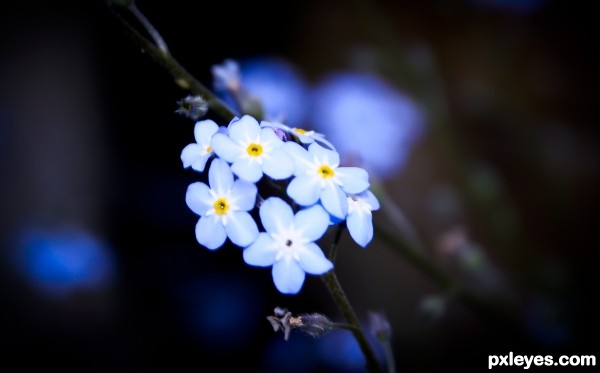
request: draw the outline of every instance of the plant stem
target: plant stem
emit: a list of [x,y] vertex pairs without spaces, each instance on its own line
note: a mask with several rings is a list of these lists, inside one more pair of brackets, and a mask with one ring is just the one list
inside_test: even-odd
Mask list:
[[352,328],[350,329],[358,343],[360,348],[364,355],[366,360],[367,368],[370,372],[381,372],[381,368],[375,354],[362,329],[359,320],[343,290],[334,271],[332,270],[321,276],[321,277],[343,316]]
[[120,21],[129,37],[153,60],[165,69],[174,79],[176,84],[181,88],[201,96],[208,104],[209,108],[213,110],[216,114],[230,121],[236,114],[210,90],[189,73],[170,53],[166,44],[158,32],[150,22],[137,7],[136,8],[133,2],[129,6],[120,8],[125,9],[133,14],[155,41],[155,43],[152,43],[130,24],[114,7],[110,7],[113,12]]

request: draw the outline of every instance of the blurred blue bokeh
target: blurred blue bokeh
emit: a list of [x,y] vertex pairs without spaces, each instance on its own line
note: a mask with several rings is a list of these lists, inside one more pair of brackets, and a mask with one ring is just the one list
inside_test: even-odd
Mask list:
[[114,279],[116,267],[115,259],[110,248],[97,237],[87,231],[72,227],[60,227],[56,228],[32,226],[24,229],[16,235],[16,243],[13,258],[15,268],[32,285],[48,295],[55,296],[67,295],[75,291],[100,289],[108,287]]

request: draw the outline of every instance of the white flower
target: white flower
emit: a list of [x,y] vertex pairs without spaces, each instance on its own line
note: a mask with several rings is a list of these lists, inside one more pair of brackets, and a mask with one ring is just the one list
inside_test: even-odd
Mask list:
[[243,255],[244,261],[250,265],[265,267],[272,266],[272,274],[275,285],[281,293],[294,294],[299,292],[305,280],[305,273],[319,275],[327,272],[333,268],[333,264],[326,258],[318,245],[313,242],[322,237],[329,225],[329,216],[320,205],[315,205],[294,214],[292,209],[288,204],[278,197],[269,197],[261,206],[259,212],[261,220],[266,232],[261,232],[254,243],[244,250]]
[[223,245],[227,237],[236,245],[244,247],[251,244],[257,238],[258,232],[256,223],[247,211],[251,210],[255,205],[257,190],[256,185],[240,180],[234,181],[234,177],[227,163],[220,159],[213,159],[209,171],[209,181],[210,187],[201,182],[195,182],[188,187],[186,195],[186,203],[191,210],[201,216],[196,226],[196,237],[199,243],[212,250],[216,249]]
[[207,161],[213,153],[212,147],[210,145],[212,137],[219,130],[219,126],[212,120],[204,120],[196,122],[194,129],[195,143],[188,144],[183,150],[181,154],[181,158],[184,168],[191,167],[195,170],[200,172],[204,171],[205,166]]
[[310,144],[308,150],[293,142],[286,142],[285,147],[296,163],[295,176],[287,187],[287,194],[297,203],[303,206],[311,206],[320,200],[326,210],[335,217],[342,219],[346,217],[348,210],[348,205],[346,193],[355,194],[362,193],[370,186],[367,172],[363,169],[355,167],[339,167],[340,160],[337,152],[326,149],[315,143]]
[[277,137],[273,129],[269,128],[261,128],[255,118],[245,115],[240,119],[228,125],[229,136],[219,133],[214,135],[211,143],[212,147],[217,155],[232,164],[231,169],[239,178],[251,182],[256,182],[261,179],[263,173],[275,180],[285,179],[293,175],[294,163],[291,158],[282,147],[283,141]]

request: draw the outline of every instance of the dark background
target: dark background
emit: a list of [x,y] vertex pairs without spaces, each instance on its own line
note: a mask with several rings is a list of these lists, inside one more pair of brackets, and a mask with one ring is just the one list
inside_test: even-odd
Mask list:
[[[179,0],[168,2],[138,1],[138,6],[161,32],[177,60],[201,81],[211,86],[210,67],[225,60],[265,55],[283,56],[301,69],[310,83],[328,71],[369,66],[419,100],[441,96],[445,109],[432,105],[428,130],[402,169],[384,183],[424,239],[432,261],[494,304],[496,296],[452,266],[456,263],[433,249],[444,230],[457,226],[465,229],[509,283],[510,317],[517,321],[515,330],[452,299],[441,316],[432,320],[420,308],[425,297],[442,294],[442,290],[377,237],[367,250],[361,250],[345,237],[336,267],[341,281],[362,319],[369,310],[384,310],[391,322],[398,371],[434,371],[451,367],[486,369],[488,354],[597,355],[599,350],[597,313],[593,305],[597,293],[598,209],[597,42],[591,6],[564,1],[486,1],[362,2],[315,1],[226,3]],[[226,246],[212,253],[196,243],[193,230],[197,218],[184,203],[185,190],[198,176],[181,167],[180,150],[192,140],[193,121],[175,114],[176,102],[187,94],[129,38],[104,2],[19,2],[6,4],[0,14],[0,136],[2,256],[0,299],[0,364],[25,369],[54,368],[66,371],[200,371],[229,369],[251,371],[362,371],[354,365],[343,365],[343,335],[318,342],[295,333],[287,344],[264,320],[276,306],[285,306],[296,312],[321,312],[336,320],[341,318],[318,278],[309,276],[300,295],[284,297],[275,290],[268,270],[247,267],[238,248]],[[70,279],[48,284],[34,276],[21,256],[30,231],[83,232],[102,243],[105,267],[93,285],[69,287]],[[457,193],[461,212],[448,221],[431,216],[431,190],[440,185]],[[411,77],[402,66],[417,48],[436,67]]]

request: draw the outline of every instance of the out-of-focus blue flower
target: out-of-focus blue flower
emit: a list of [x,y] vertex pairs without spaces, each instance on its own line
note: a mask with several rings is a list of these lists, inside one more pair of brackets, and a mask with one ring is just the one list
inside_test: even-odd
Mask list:
[[266,231],[259,234],[255,242],[243,251],[243,259],[247,264],[262,267],[272,266],[272,275],[276,288],[283,294],[294,294],[299,292],[304,282],[306,273],[317,275],[325,273],[333,268],[333,264],[327,259],[318,245],[313,242],[322,237],[329,225],[329,216],[321,206],[317,205],[301,210],[294,215],[292,208],[280,198],[270,197],[260,206],[259,213],[262,224]]
[[261,128],[258,122],[252,117],[245,114],[240,120],[233,122],[228,126],[229,136],[219,133],[214,135],[211,144],[216,154],[228,162],[232,163],[231,170],[241,179],[251,182],[257,182],[262,177],[263,173],[276,180],[288,178],[292,175],[294,167],[292,159],[282,147],[283,141],[277,136],[272,128]]
[[[318,355],[323,366],[328,372],[343,372],[347,373],[356,372],[365,372],[366,361],[362,352],[357,342],[351,333],[341,330],[334,330],[329,333],[318,340],[317,343]],[[370,340],[376,355],[383,367],[384,356],[381,346],[375,338],[370,334],[366,337]]]
[[384,178],[399,170],[404,164],[413,143],[421,137],[424,131],[424,115],[415,102],[404,94],[373,75],[348,72],[339,72],[326,77],[313,89],[313,102],[311,106],[311,122],[334,143],[345,164],[359,165],[380,178]]
[[262,122],[260,126],[267,126],[273,128],[282,130],[294,136],[296,136],[301,143],[307,145],[316,142],[326,146],[328,148],[335,151],[335,147],[330,142],[326,140],[324,135],[313,130],[306,130],[302,128],[290,127],[284,124],[275,122]]
[[196,123],[194,129],[195,143],[188,144],[183,150],[181,154],[181,159],[185,168],[190,167],[196,171],[203,172],[207,161],[213,153],[211,145],[211,140],[214,134],[219,130],[219,126],[212,120],[204,120]]
[[213,159],[209,169],[209,181],[210,187],[201,182],[192,183],[187,189],[186,198],[186,203],[191,210],[201,216],[196,226],[196,237],[199,243],[212,250],[216,249],[223,245],[227,237],[236,245],[244,247],[252,243],[258,235],[258,229],[256,223],[247,211],[251,210],[255,204],[257,193],[257,189],[255,185],[239,179],[234,181],[234,176],[226,162],[220,159]]
[[176,301],[186,327],[202,345],[203,350],[220,352],[227,351],[231,352],[250,346],[253,342],[262,324],[257,322],[249,321],[261,318],[263,307],[263,300],[261,289],[256,287],[254,283],[249,281],[235,273],[204,273],[204,277],[188,281],[178,288]]
[[17,237],[15,263],[19,271],[31,282],[42,290],[54,295],[65,295],[73,291],[84,289],[96,289],[108,286],[113,279],[115,267],[114,258],[109,248],[96,237],[85,231],[70,227],[62,227],[60,228],[33,228],[25,230]]
[[309,90],[299,70],[286,59],[274,57],[255,57],[240,61],[241,71],[241,80],[243,88],[252,95],[260,99],[268,120],[284,122],[294,126],[302,125],[306,119],[309,97]]
[[364,248],[372,240],[373,236],[372,211],[380,209],[380,205],[375,195],[370,191],[368,190],[362,193],[348,195],[347,199],[348,203],[348,214],[346,219],[348,230],[354,241]]
[[239,90],[241,85],[241,81],[239,64],[234,60],[230,59],[226,59],[222,64],[218,65],[213,65],[211,68],[214,83],[213,83],[215,90],[220,91],[230,91],[234,92]]
[[260,371],[266,373],[275,372],[298,373],[315,372],[319,371],[319,364],[315,341],[313,337],[307,336],[297,332],[294,337],[286,341],[282,338],[274,338],[272,342],[267,346],[264,364]]
[[295,202],[303,206],[310,206],[320,201],[328,212],[338,218],[345,218],[348,211],[346,193],[358,194],[364,191],[370,186],[367,172],[363,169],[356,167],[339,167],[340,160],[337,152],[326,149],[316,143],[309,144],[308,150],[293,142],[286,142],[285,147],[296,163],[295,176],[288,186],[287,193]]

